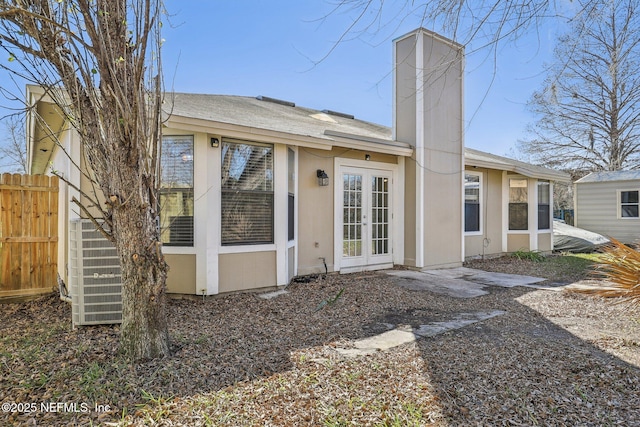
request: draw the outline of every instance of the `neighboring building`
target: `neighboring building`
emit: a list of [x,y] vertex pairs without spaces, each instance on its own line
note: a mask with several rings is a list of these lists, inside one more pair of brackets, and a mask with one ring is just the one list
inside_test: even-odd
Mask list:
[[575,222],[576,226],[608,237],[612,237],[624,243],[637,243],[640,238],[640,170],[633,171],[608,171],[591,173],[575,182],[574,198]]
[[[293,276],[329,271],[343,273],[403,265],[417,269],[459,267],[466,257],[525,250],[552,251],[552,180],[569,180],[565,174],[473,150],[463,150],[463,47],[427,30],[419,29],[394,41],[395,70],[393,128],[363,122],[343,113],[307,109],[272,98],[174,93],[166,96],[165,109],[167,116],[163,131],[160,223],[164,254],[170,266],[168,289],[171,293],[208,295],[288,284]],[[29,99],[41,119],[29,121],[29,156],[31,173],[47,173],[51,167],[86,193],[92,187],[74,165],[84,165],[78,135],[67,128],[60,114],[39,87],[29,87]],[[60,236],[69,236],[69,223],[80,216],[71,203],[73,197],[83,200],[81,193],[69,185],[60,190],[60,205],[68,208],[60,214]],[[59,272],[65,279],[71,241],[60,242]]]

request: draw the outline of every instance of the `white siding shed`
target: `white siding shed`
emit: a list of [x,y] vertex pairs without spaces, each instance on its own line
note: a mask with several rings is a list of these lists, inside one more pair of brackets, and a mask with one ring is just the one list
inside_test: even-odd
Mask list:
[[640,238],[640,170],[634,171],[615,171],[595,172],[588,175],[575,182],[574,202],[575,206],[575,226],[620,240],[624,243],[637,243]]

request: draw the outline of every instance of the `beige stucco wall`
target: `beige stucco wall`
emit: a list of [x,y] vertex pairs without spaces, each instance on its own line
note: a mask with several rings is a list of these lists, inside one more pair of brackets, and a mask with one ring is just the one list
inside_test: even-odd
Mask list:
[[267,251],[265,252],[233,253],[219,255],[219,293],[239,291],[273,286],[277,283],[276,278],[276,251]]
[[399,141],[415,144],[416,138],[416,59],[415,51],[416,41],[415,37],[408,37],[394,43],[395,56],[395,60],[394,103],[394,130],[395,138]]
[[[333,271],[333,232],[334,228],[333,219],[334,206],[333,183],[335,178],[333,157],[337,153],[327,151],[308,149],[300,149],[298,153],[298,220],[298,274],[303,275],[324,272],[324,267],[321,257],[325,258],[329,271]],[[318,185],[316,173],[317,169],[323,169],[330,178],[330,185],[322,187]]]
[[421,28],[395,40],[394,121],[394,133],[397,139],[415,147],[412,157],[405,162],[405,261],[408,265],[427,268],[440,268],[461,265],[463,257],[462,199],[463,159],[463,47]]
[[408,159],[405,163],[405,182],[404,227],[404,264],[412,267],[416,267],[416,190],[416,162],[412,159]]
[[544,252],[548,252],[552,250],[552,233],[540,233],[542,234],[538,234],[538,251]]
[[[463,185],[461,173],[453,174],[443,174],[431,172],[425,174],[424,197],[424,214],[425,218],[424,233],[424,266],[428,268],[453,266],[462,262],[462,209],[461,204],[462,198],[461,189]],[[428,154],[431,159],[429,163],[439,170],[446,170],[453,171],[460,168],[461,163],[460,154],[433,151]]]
[[170,293],[185,294],[197,294],[202,292],[196,289],[196,254],[165,254],[165,259],[170,268],[167,279],[167,290]]
[[482,202],[481,207],[482,211],[481,215],[482,219],[481,230],[482,234],[469,233],[465,234],[465,258],[470,258],[484,255],[489,256],[502,253],[502,219],[503,211],[502,206],[503,202],[502,197],[502,171],[487,169],[467,167],[466,170],[468,171],[482,174]]
[[530,237],[528,233],[526,234],[507,234],[507,251],[510,253],[522,250],[527,251],[530,249],[529,241],[530,243]]

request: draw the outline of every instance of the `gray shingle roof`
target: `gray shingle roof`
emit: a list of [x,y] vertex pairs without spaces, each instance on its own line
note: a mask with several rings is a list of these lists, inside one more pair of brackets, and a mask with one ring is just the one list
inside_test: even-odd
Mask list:
[[[261,100],[254,97],[223,95],[177,93],[167,93],[163,107],[166,114],[177,117],[241,126],[247,128],[278,132],[296,136],[312,137],[330,142],[337,137],[353,138],[384,146],[410,147],[408,144],[392,140],[392,128],[360,120],[335,115],[312,109]],[[562,172],[467,148],[465,152],[465,161],[466,165],[513,171],[531,177],[564,181],[569,181],[569,176]]]
[[249,127],[285,133],[294,135],[309,136],[321,139],[331,140],[330,132],[335,132],[382,140],[393,145],[390,128],[360,120],[324,113],[320,111],[297,106],[293,107],[272,102],[264,101],[253,97],[178,93],[172,93],[165,96],[164,112],[177,116]]
[[545,167],[534,165],[524,162],[492,154],[469,148],[465,148],[465,165],[470,166],[485,167],[494,169],[498,169],[515,172],[527,176],[537,178],[566,182],[570,182],[570,176],[566,173]]
[[640,180],[640,170],[632,170],[630,171],[611,171],[593,172],[580,179],[575,182],[577,183],[604,182],[619,181],[623,181]]

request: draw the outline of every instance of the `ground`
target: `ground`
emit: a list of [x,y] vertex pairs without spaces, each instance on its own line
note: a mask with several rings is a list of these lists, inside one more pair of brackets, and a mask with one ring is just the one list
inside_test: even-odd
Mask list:
[[[583,279],[591,261],[588,257],[554,257],[541,262],[508,258],[469,263],[468,267],[546,277],[548,289],[490,287],[488,295],[463,299],[397,287],[384,272],[322,276],[292,283],[285,294],[266,301],[254,293],[230,295],[215,298],[171,301],[169,312],[174,354],[166,359],[127,364],[117,352],[117,326],[71,328],[70,307],[52,295],[29,303],[0,306],[1,425],[196,425],[306,425],[455,426],[478,425],[640,425],[640,311],[588,296],[563,292],[560,285]],[[450,319],[459,313],[501,310],[504,314],[472,325],[368,355],[349,357],[335,350],[385,330]]]

